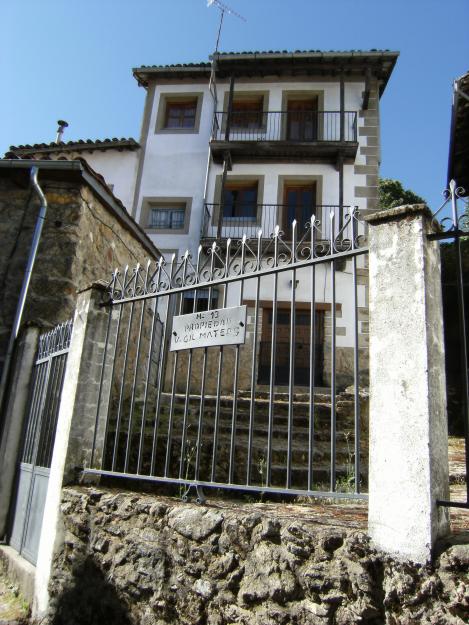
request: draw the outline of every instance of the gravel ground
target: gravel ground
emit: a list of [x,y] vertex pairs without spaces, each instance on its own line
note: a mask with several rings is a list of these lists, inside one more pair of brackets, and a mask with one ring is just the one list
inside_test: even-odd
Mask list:
[[16,587],[10,582],[6,576],[3,564],[0,561],[0,625],[13,624],[21,625],[29,622],[29,606],[24,600]]

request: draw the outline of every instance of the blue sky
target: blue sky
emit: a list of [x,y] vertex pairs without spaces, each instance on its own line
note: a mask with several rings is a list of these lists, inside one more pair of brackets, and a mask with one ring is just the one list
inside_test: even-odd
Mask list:
[[[139,137],[144,95],[131,74],[131,67],[143,65],[205,61],[214,48],[219,17],[217,8],[208,8],[205,0],[4,0],[0,28],[0,76],[3,88],[0,100],[0,153],[11,145],[54,141],[57,118],[66,119],[70,124],[64,139],[119,137]],[[228,4],[247,18],[246,23],[232,16],[225,17],[220,46],[222,51],[263,50],[318,50],[387,49],[400,51],[401,56],[382,100],[382,176],[396,178],[424,197],[434,209],[438,206],[446,180],[452,80],[469,70],[469,0],[227,0]]]

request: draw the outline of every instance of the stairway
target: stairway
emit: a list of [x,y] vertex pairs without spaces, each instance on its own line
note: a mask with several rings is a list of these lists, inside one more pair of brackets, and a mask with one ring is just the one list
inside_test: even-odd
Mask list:
[[[233,395],[221,396],[218,403],[216,396],[205,396],[202,408],[200,395],[190,395],[187,400],[185,394],[162,393],[158,421],[158,434],[153,475],[164,476],[167,463],[167,477],[194,479],[197,454],[197,442],[199,431],[199,414],[203,415],[200,437],[199,480],[229,483],[230,458],[233,423]],[[308,393],[294,392],[291,404],[291,417],[289,421],[289,395],[285,392],[276,392],[272,406],[271,474],[270,486],[286,488],[288,450],[290,444],[290,487],[299,490],[307,489],[309,465],[311,460],[313,490],[329,490],[331,473],[331,395],[326,392],[315,393],[312,407]],[[267,485],[269,414],[270,403],[268,390],[256,390],[253,403],[249,392],[240,390],[236,401],[233,454],[232,459],[232,484],[247,484],[248,447],[251,439],[250,484],[261,489]],[[336,490],[354,490],[354,395],[343,391],[336,396]],[[142,449],[141,474],[149,474],[155,425],[155,401],[147,405]],[[135,402],[127,472],[137,473],[139,444],[142,432],[142,402]],[[360,478],[362,486],[366,486],[367,474],[368,423],[368,405],[366,391],[360,392],[361,431],[361,465]],[[119,433],[116,471],[123,471],[129,419],[124,410]],[[115,418],[109,425],[105,463],[109,469],[116,430]],[[310,409],[314,413],[313,454],[309,459]],[[212,470],[215,439],[217,439],[214,476]],[[169,454],[167,442],[170,437],[171,442]],[[185,415],[186,419],[185,436],[183,435]],[[181,463],[181,448],[184,443],[184,449]]]

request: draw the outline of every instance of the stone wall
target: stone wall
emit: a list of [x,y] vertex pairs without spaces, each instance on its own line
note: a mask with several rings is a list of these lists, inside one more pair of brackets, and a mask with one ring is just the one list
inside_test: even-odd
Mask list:
[[314,507],[259,505],[225,505],[199,506],[144,495],[78,488],[63,490],[62,517],[65,542],[55,557],[50,585],[51,607],[48,622],[55,625],[105,625],[109,623],[149,625],[225,625],[237,623],[244,625],[351,625],[357,623],[396,625],[430,623],[464,625],[469,610],[469,547],[461,545],[448,546],[432,566],[424,567],[396,562],[373,549],[363,530],[367,508],[355,506],[353,514],[339,514],[337,505],[327,516],[327,524],[314,521]]
[[[87,287],[96,280],[109,280],[114,268],[146,261],[150,254],[136,238],[97,197],[84,182],[67,182],[48,179],[48,172],[41,171],[40,184],[46,195],[49,205],[31,281],[23,322],[46,327],[51,327],[70,318],[74,312],[77,291]],[[10,333],[39,208],[37,197],[31,194],[29,182],[16,174],[7,178],[3,172],[0,182],[0,286],[2,294],[2,303],[0,309],[0,356],[4,354]]]
[[362,145],[359,149],[359,154],[354,167],[354,174],[366,175],[366,186],[355,186],[355,198],[365,198],[366,206],[364,213],[378,209],[378,183],[380,156],[379,115],[379,85],[377,80],[370,79],[369,91],[368,108],[359,112],[360,123],[359,134],[362,138],[366,138],[366,145]]

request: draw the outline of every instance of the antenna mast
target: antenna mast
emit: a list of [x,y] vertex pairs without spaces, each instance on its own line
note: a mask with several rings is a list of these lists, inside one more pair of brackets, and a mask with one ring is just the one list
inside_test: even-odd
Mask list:
[[[230,7],[219,0],[207,0],[207,7],[214,5],[220,10],[220,19],[217,36],[215,50],[212,59],[212,64],[210,81],[209,88],[216,103],[217,98],[216,95],[215,70],[216,56],[218,52],[222,26],[225,12],[236,17],[245,22],[248,21],[242,15],[238,13]],[[212,92],[212,84],[214,88],[214,92]]]
[[207,0],[207,7],[214,5],[219,8],[221,13],[219,27],[217,37],[215,51],[215,55],[218,51],[218,49],[221,31],[224,16],[225,12],[229,14],[233,15],[245,22],[248,21],[243,16],[235,11],[230,7],[219,0]]

